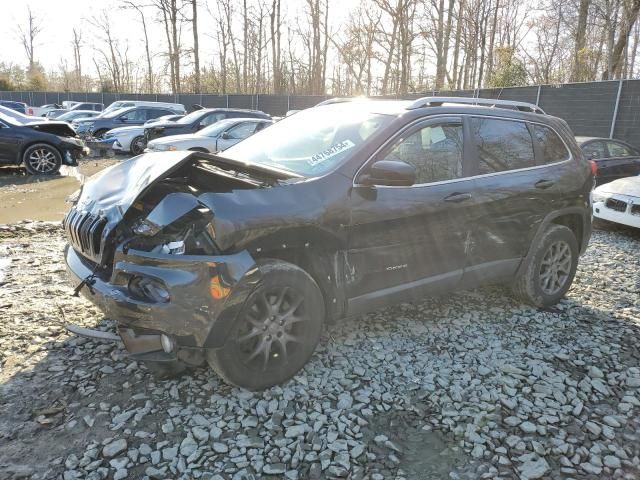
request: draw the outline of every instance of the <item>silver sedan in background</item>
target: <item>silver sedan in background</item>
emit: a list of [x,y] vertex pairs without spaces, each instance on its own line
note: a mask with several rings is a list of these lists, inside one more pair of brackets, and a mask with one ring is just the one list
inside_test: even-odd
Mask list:
[[141,155],[146,147],[146,141],[144,135],[144,128],[157,122],[168,121],[175,121],[184,116],[176,113],[175,115],[167,115],[154,119],[148,120],[143,126],[130,126],[120,127],[110,130],[104,135],[103,142],[112,144],[112,149],[117,152],[122,153],[130,153],[134,155]]
[[163,137],[153,140],[148,145],[146,151],[165,151],[186,150],[199,151],[207,153],[213,153],[225,150],[235,144],[272,124],[272,120],[252,118],[233,118],[219,121],[193,134],[186,134]]

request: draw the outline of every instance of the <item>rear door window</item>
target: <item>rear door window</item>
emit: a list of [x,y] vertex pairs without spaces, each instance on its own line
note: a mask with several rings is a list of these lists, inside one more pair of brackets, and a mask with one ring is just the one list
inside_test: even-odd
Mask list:
[[535,165],[535,159],[532,138],[526,123],[512,120],[508,120],[474,117],[472,121],[472,131],[477,145],[478,161],[478,174],[488,174],[531,167]]
[[212,113],[204,117],[200,122],[200,126],[202,127],[210,125],[215,123],[226,118],[224,113],[218,113],[220,112],[216,113]]
[[535,124],[533,125],[534,135],[542,153],[542,162],[545,164],[560,162],[569,159],[570,155],[564,143],[554,130],[546,126]]
[[616,142],[606,142],[608,150],[609,157],[614,158],[627,157],[636,156],[632,149],[623,144]]

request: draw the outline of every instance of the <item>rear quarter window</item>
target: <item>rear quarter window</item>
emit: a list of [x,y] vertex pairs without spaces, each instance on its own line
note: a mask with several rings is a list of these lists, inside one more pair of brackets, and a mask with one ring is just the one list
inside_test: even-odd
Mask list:
[[533,125],[534,135],[543,154],[542,163],[547,164],[554,163],[567,160],[571,157],[564,143],[555,131],[548,127],[537,124]]

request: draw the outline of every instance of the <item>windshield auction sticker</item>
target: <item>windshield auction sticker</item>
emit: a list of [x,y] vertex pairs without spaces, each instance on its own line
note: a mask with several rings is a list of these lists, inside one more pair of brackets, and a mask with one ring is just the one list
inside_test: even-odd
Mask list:
[[308,161],[311,166],[315,166],[349,149],[354,147],[356,145],[350,140],[345,140],[332,146],[327,149],[312,156]]

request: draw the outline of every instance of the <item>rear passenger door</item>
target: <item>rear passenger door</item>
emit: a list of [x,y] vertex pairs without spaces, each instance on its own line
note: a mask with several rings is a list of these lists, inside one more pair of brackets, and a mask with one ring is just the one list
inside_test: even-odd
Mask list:
[[471,131],[475,150],[473,202],[470,206],[472,210],[472,230],[465,245],[466,265],[464,279],[465,286],[508,278],[515,273],[523,257],[527,254],[529,246],[538,227],[553,205],[558,209],[564,196],[562,179],[571,174],[571,168],[568,162],[570,154],[559,136],[549,127],[509,118],[479,117],[466,118]]

